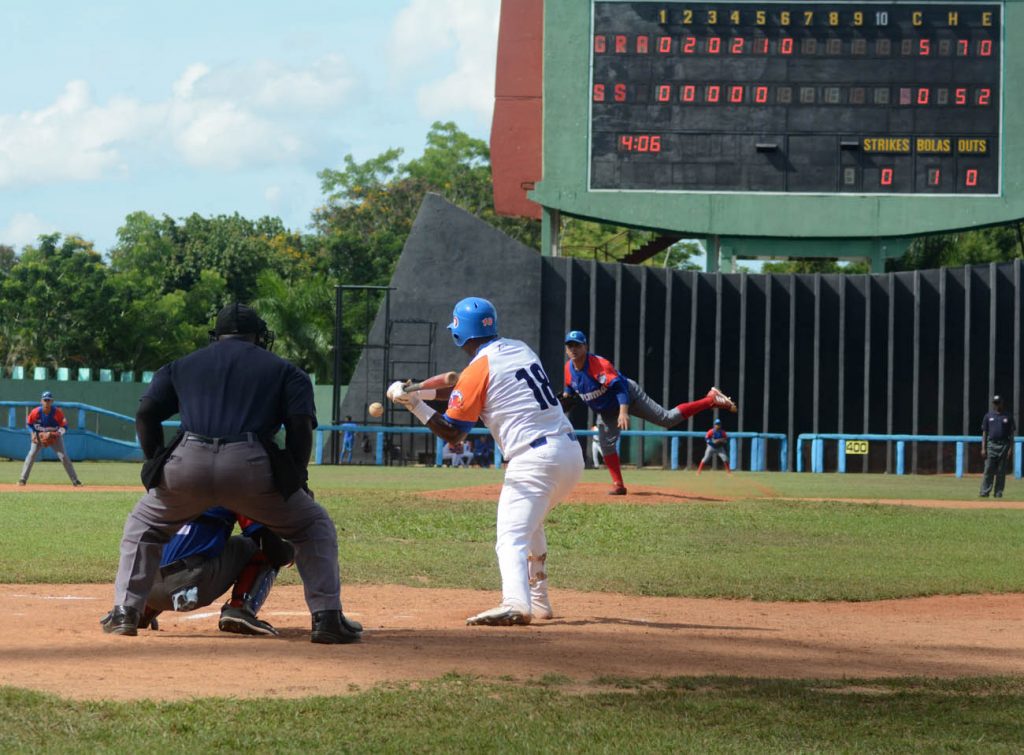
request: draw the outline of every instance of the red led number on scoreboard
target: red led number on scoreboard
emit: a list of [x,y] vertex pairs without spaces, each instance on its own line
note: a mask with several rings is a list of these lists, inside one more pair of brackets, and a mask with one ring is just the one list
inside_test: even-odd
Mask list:
[[682,47],[682,52],[685,54],[692,54],[696,53],[697,41],[696,37],[692,36],[689,36],[685,38]]
[[707,52],[710,54],[718,54],[721,50],[721,38],[717,37],[712,37],[708,39]]
[[783,38],[780,43],[780,53],[783,55],[790,55],[793,53],[793,49],[794,43],[792,38]]
[[731,54],[742,54],[744,50],[745,40],[741,37],[735,37],[731,42],[730,46],[730,50]]
[[619,141],[620,150],[628,152],[647,153],[659,153],[661,150],[661,139],[660,135],[652,135],[648,134],[638,135],[629,135],[625,134],[620,136]]
[[967,169],[965,177],[965,185],[968,187],[976,187],[978,182],[978,169]]
[[882,186],[891,186],[893,182],[893,174],[894,172],[892,168],[882,168],[881,173],[880,182]]

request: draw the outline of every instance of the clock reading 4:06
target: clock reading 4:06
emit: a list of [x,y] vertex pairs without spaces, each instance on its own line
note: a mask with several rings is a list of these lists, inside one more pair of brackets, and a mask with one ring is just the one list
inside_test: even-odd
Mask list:
[[769,3],[595,2],[593,6],[591,64],[590,189],[679,192],[764,192],[950,195],[999,195],[1002,74],[1002,5],[994,3],[932,4],[865,3],[861,4]]

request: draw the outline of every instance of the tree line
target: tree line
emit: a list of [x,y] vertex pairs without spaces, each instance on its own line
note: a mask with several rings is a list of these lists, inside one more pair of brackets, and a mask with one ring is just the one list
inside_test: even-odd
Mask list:
[[[72,235],[46,234],[20,251],[0,243],[0,357],[4,366],[86,366],[135,371],[152,370],[206,343],[213,316],[220,307],[235,300],[253,304],[277,335],[275,351],[326,382],[333,378],[334,287],[338,284],[387,285],[425,193],[433,191],[527,245],[539,249],[540,225],[533,220],[498,216],[494,210],[488,144],[464,133],[453,123],[436,122],[428,132],[423,155],[406,162],[400,149],[391,149],[362,163],[347,155],[340,168],[319,171],[323,202],[312,214],[309,233],[287,229],[278,217],[246,218],[238,214],[173,218],[136,211],[125,218],[112,248],[102,255],[91,241]],[[917,239],[903,258],[888,261],[891,269],[925,268],[1004,260],[1024,256],[1020,225]],[[562,247],[573,256],[611,260],[624,241],[634,247],[652,234],[566,217],[561,230]],[[378,303],[370,293],[362,306],[346,306],[341,378],[345,383],[356,363]],[[769,272],[867,272],[857,265],[841,265],[834,260],[777,262],[764,267]],[[697,244],[681,241],[646,264],[693,270]]]

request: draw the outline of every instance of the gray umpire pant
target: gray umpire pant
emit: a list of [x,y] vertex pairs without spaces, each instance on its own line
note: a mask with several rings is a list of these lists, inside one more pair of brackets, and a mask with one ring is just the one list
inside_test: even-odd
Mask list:
[[174,610],[172,595],[180,590],[193,587],[197,588],[197,608],[209,606],[232,587],[240,574],[258,550],[258,545],[252,538],[236,534],[228,539],[221,553],[214,557],[195,556],[184,559],[186,567],[173,573],[164,574],[164,570],[160,569],[147,599],[148,606],[160,611]]
[[[671,428],[679,424],[685,418],[677,408],[667,409],[647,395],[641,387],[633,379],[627,379],[629,395],[629,414],[665,428]],[[597,414],[598,440],[602,454],[616,454],[620,431],[617,425],[619,411],[618,404]]]
[[142,611],[158,573],[163,547],[178,529],[212,506],[224,506],[265,525],[295,546],[295,563],[303,583],[306,603],[311,612],[341,609],[337,538],[335,526],[326,511],[303,490],[296,491],[286,500],[274,486],[270,464],[265,450],[258,440],[225,444],[208,443],[186,436],[167,460],[159,486],[148,491],[138,502],[126,521],[120,549],[120,562],[115,584],[115,605],[130,606]]
[[[62,463],[66,473],[72,482],[78,482],[77,475],[70,458],[66,451],[62,437],[58,437],[49,447],[53,449]],[[37,442],[35,433],[33,433],[31,446],[28,454],[25,459],[20,477],[20,481],[27,482],[36,459],[44,447]]]
[[988,440],[986,447],[986,456],[980,493],[981,496],[988,496],[993,490],[994,481],[994,495],[1002,496],[1005,485],[1006,474],[1011,444],[1000,440]]

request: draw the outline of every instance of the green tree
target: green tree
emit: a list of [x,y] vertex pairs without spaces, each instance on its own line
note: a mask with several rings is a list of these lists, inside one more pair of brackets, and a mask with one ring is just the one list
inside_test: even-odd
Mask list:
[[52,367],[97,364],[103,363],[105,355],[103,338],[97,338],[96,328],[118,317],[116,291],[101,257],[90,243],[76,236],[63,236],[55,233],[41,236],[37,246],[27,246],[3,278],[0,294],[0,320],[3,324],[6,364],[42,365]]
[[1020,222],[1006,225],[968,231],[955,234],[936,234],[915,239],[904,256],[897,260],[890,261],[888,267],[892,270],[928,269],[1007,261],[1024,256],[1024,236]]

